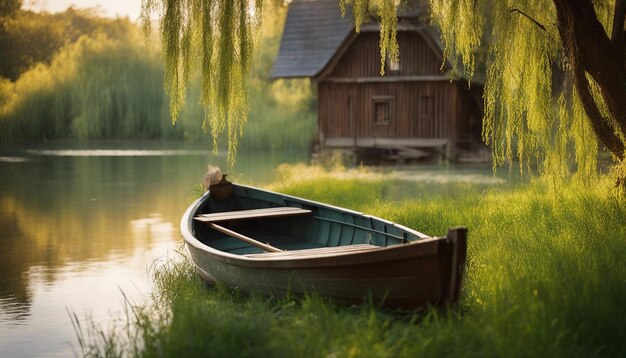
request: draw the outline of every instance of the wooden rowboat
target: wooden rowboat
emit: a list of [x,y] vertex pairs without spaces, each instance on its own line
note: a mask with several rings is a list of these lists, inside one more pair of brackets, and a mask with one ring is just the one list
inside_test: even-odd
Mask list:
[[359,303],[370,300],[379,305],[407,308],[454,303],[459,297],[464,266],[466,259],[466,228],[450,229],[446,237],[430,237],[416,231],[382,219],[357,212],[299,198],[223,181],[213,186],[187,209],[181,221],[181,231],[199,274],[207,281],[219,281],[229,286],[273,296],[313,293],[348,302]]

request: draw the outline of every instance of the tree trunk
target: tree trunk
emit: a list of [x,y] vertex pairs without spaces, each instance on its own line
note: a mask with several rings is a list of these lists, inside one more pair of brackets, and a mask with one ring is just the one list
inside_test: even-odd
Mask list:
[[[624,161],[624,144],[616,132],[626,136],[626,63],[624,56],[625,50],[624,19],[626,7],[623,0],[616,0],[612,38],[609,38],[598,19],[591,0],[553,0],[557,13],[560,38],[573,72],[575,85],[586,113],[598,138],[613,154],[620,161]],[[592,95],[590,84],[587,75],[591,77],[599,87],[602,98],[613,120],[612,124],[607,118],[603,118],[598,105]]]

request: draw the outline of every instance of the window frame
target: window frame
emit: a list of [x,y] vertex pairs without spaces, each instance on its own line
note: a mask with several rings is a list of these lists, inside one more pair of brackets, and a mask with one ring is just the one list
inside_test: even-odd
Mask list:
[[[374,125],[389,125],[394,118],[393,103],[395,99],[395,96],[387,95],[377,95],[372,97],[372,101],[373,121]],[[384,105],[386,109],[386,114],[385,119],[379,120],[379,115],[378,106]]]

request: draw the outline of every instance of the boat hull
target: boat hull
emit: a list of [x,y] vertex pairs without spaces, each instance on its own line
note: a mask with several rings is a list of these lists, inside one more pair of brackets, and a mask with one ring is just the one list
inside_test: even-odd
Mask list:
[[230,287],[272,296],[299,295],[311,293],[350,303],[360,303],[368,301],[380,306],[412,309],[420,306],[445,304],[457,301],[459,297],[466,250],[466,229],[449,230],[447,237],[435,238],[425,238],[407,243],[356,251],[334,252],[330,247],[321,254],[286,255],[276,254],[237,255],[222,252],[205,244],[196,237],[194,217],[200,212],[207,195],[189,207],[181,222],[181,230],[187,246],[199,274],[207,281],[219,281]]

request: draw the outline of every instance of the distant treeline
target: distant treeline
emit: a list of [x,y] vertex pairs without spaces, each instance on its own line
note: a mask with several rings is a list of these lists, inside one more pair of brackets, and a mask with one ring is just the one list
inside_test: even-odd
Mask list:
[[[202,130],[204,114],[199,102],[198,86],[194,86],[188,95],[187,102],[175,126],[170,122],[168,99],[163,88],[163,66],[156,40],[147,43],[137,26],[126,19],[112,19],[99,17],[93,11],[70,9],[58,14],[38,13],[17,9],[8,14],[0,14],[0,135],[1,142],[27,140],[66,139],[132,139],[136,138],[203,139],[210,143],[210,135]],[[261,50],[257,55],[250,84],[250,116],[239,144],[242,149],[274,150],[287,149],[308,150],[315,132],[314,101],[307,81],[283,81],[269,82],[267,75],[277,49],[285,13],[281,8],[266,12],[277,18],[267,21],[261,38]]]

